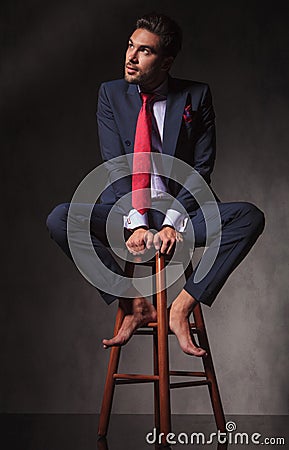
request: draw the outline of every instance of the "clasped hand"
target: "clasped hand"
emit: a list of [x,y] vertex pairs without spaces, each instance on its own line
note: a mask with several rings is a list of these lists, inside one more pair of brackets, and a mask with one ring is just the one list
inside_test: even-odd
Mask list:
[[180,232],[177,231],[171,227],[165,226],[158,232],[154,235],[151,231],[144,228],[139,228],[135,230],[126,242],[127,249],[134,255],[141,255],[153,247],[158,251],[159,249],[162,254],[170,255],[174,246],[176,242],[183,242],[183,238]]

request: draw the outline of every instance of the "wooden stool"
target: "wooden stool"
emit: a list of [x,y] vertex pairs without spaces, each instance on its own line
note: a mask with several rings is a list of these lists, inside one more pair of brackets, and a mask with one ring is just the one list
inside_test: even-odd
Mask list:
[[[197,335],[200,346],[207,351],[207,356],[202,358],[205,371],[191,372],[179,370],[175,371],[169,371],[168,340],[168,334],[172,334],[168,326],[168,319],[165,274],[165,257],[158,252],[154,258],[148,262],[141,262],[140,265],[150,265],[155,275],[157,293],[153,297],[153,303],[157,311],[157,322],[151,323],[137,330],[134,335],[144,335],[151,334],[153,338],[153,350],[154,374],[118,374],[118,369],[121,347],[113,346],[111,350],[99,422],[98,434],[101,438],[107,434],[115,386],[120,384],[143,383],[154,382],[155,426],[158,432],[163,434],[162,440],[165,444],[165,438],[171,429],[170,389],[185,387],[208,385],[209,392],[217,428],[220,432],[225,432],[225,419],[218,387],[200,302],[193,310],[194,322],[190,324],[192,333]],[[123,314],[122,309],[118,307],[114,331],[114,335],[116,335],[123,321]],[[176,382],[170,383],[170,376],[194,377],[198,379],[182,382]],[[135,263],[126,262],[125,270],[126,276],[133,277]],[[187,280],[193,270],[191,262],[185,270],[185,276]]]

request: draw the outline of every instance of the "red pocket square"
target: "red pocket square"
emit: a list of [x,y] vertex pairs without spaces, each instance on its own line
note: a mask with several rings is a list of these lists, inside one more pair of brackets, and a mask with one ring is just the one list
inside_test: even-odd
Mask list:
[[184,121],[187,123],[193,122],[192,121],[192,107],[190,104],[186,106],[184,110],[183,117]]

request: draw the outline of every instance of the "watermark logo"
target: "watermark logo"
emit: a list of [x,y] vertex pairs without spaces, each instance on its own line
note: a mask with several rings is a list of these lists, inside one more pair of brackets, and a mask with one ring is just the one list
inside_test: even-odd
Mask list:
[[261,433],[255,432],[251,434],[244,432],[237,432],[237,424],[232,421],[226,422],[226,432],[217,431],[207,435],[202,432],[193,432],[191,433],[181,432],[177,434],[173,433],[168,433],[166,437],[163,433],[157,433],[156,427],[146,435],[146,440],[147,444],[162,444],[164,439],[168,445],[182,444],[183,445],[202,445],[219,444],[242,445],[281,445],[279,446],[286,445],[285,438],[283,437],[262,437]]
[[232,421],[230,421],[226,423],[226,429],[229,433],[230,432],[236,431],[237,427],[236,423]]

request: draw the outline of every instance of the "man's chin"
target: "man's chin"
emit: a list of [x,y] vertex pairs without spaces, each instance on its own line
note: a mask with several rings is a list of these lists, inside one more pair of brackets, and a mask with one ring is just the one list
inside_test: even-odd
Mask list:
[[139,84],[139,80],[140,81],[138,76],[136,76],[125,74],[125,76],[124,77],[127,82],[131,84]]

